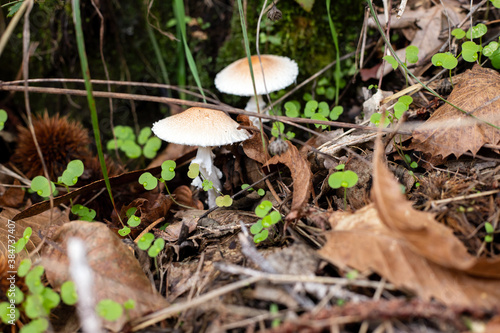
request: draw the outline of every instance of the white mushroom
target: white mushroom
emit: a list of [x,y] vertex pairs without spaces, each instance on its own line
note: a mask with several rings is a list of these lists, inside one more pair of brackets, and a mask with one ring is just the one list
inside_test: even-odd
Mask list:
[[[287,87],[294,82],[298,74],[298,67],[295,61],[283,56],[267,55],[260,55],[264,74],[263,78],[258,56],[254,54],[251,59],[259,105],[260,110],[264,108],[266,104],[260,95],[266,94],[266,86],[268,93],[280,90]],[[218,90],[222,92],[239,96],[252,96],[244,110],[256,112],[257,108],[251,77],[250,69],[247,58],[243,58],[233,62],[216,75],[215,81],[215,85]],[[255,117],[251,117],[252,122],[257,126],[259,120]]]
[[[238,129],[239,124],[233,120],[222,111],[205,108],[193,107],[181,113],[166,118],[154,123],[152,127],[154,134],[164,141],[180,144],[194,146],[198,146],[197,154],[195,158],[191,163],[195,163],[199,164],[199,169],[202,176],[213,183],[213,187],[220,191],[222,187],[220,180],[222,173],[213,163],[214,154],[211,152],[213,146],[218,146],[230,144],[248,139],[251,135],[245,130]],[[214,189],[208,190],[208,202],[210,208],[215,206],[216,193]],[[192,185],[202,188],[202,180],[198,177],[193,180]]]

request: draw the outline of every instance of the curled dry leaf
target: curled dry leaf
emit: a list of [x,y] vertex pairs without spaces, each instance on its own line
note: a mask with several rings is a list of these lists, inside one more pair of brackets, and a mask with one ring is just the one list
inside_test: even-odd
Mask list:
[[448,99],[452,103],[473,115],[477,120],[447,104],[442,106],[420,127],[415,130],[413,134],[412,148],[433,155],[440,155],[444,158],[453,153],[457,158],[469,150],[474,156],[484,144],[491,144],[496,145],[500,140],[500,131],[492,126],[485,123],[485,121],[500,127],[500,100],[499,96],[500,86],[500,74],[496,71],[475,65],[472,70],[467,70],[461,80],[456,85]]
[[425,300],[436,299],[448,305],[477,306],[491,309],[497,307],[500,302],[500,259],[477,259],[468,254],[466,249],[447,227],[437,222],[431,214],[414,210],[410,202],[405,200],[394,177],[383,163],[381,143],[378,139],[374,161],[374,179],[372,193],[373,205],[369,205],[353,214],[335,213],[329,218],[333,230],[327,234],[327,244],[320,250],[320,254],[329,261],[342,267],[348,266],[363,271],[368,270],[376,272],[398,287],[408,289]]
[[[270,158],[268,152],[264,150],[264,149],[260,132],[255,131],[250,138],[242,142],[243,149],[246,156],[262,164],[266,163]],[[248,127],[254,127],[257,129],[249,119],[248,116],[242,115],[238,115],[237,119],[243,126]],[[268,139],[265,135],[266,148],[268,144]]]
[[293,195],[292,200],[291,211],[285,219],[290,220],[298,218],[302,215],[302,211],[312,191],[312,175],[309,163],[299,152],[297,148],[289,141],[286,141],[289,147],[289,149],[283,154],[274,156],[263,166],[274,165],[280,163],[284,164],[290,169],[293,182]]
[[[87,260],[94,273],[94,295],[96,302],[106,299],[111,299],[121,304],[132,298],[136,304],[135,308],[129,311],[129,320],[140,318],[145,314],[168,306],[166,300],[155,292],[149,280],[145,275],[133,254],[121,240],[104,224],[97,222],[92,223],[80,221],[67,223],[58,230],[51,239],[53,246],[46,246],[42,256],[47,278],[50,284],[55,288],[59,288],[63,282],[70,280],[68,266],[69,262],[65,251],[67,247],[67,240],[71,237],[81,238],[85,242],[87,249]],[[104,322],[104,326],[111,331],[119,331],[128,319],[124,316],[114,322]]]
[[[40,236],[50,236],[55,229],[60,226],[69,221],[69,215],[68,211],[61,211],[57,208],[55,208],[51,211],[46,211],[30,218],[22,219],[13,222],[12,219],[19,211],[12,208],[4,208],[0,213],[0,252],[7,254],[7,245],[14,245],[8,240],[12,240],[16,241],[22,237],[25,229],[28,227],[32,227],[32,234],[26,247],[29,252],[33,251],[41,242]],[[18,256],[22,259],[26,253],[23,250]],[[15,239],[11,239],[13,235]]]

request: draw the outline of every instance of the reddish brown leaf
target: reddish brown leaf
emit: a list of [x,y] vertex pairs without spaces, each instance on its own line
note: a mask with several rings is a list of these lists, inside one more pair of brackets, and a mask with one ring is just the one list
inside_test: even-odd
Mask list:
[[468,254],[464,246],[453,234],[451,230],[435,221],[432,214],[416,211],[400,192],[399,185],[382,161],[383,148],[378,140],[374,161],[374,178],[372,196],[374,203],[352,214],[344,213],[335,213],[329,218],[333,230],[327,234],[327,244],[320,250],[320,254],[332,263],[342,267],[353,267],[362,271],[375,271],[399,288],[409,289],[425,300],[437,299],[447,305],[476,306],[493,309],[500,303],[500,260],[476,259]]
[[264,166],[273,165],[280,163],[284,164],[290,169],[293,182],[293,196],[292,200],[291,211],[286,218],[289,220],[298,218],[302,216],[302,212],[312,191],[312,174],[310,168],[309,162],[300,154],[298,150],[290,141],[286,141],[289,147],[285,153],[273,156]]
[[500,131],[484,122],[486,121],[500,127],[500,101],[499,97],[500,85],[500,74],[495,70],[483,68],[476,64],[473,69],[466,71],[462,80],[457,83],[448,100],[455,105],[470,113],[480,120],[475,119],[467,115],[447,104],[440,107],[421,127],[414,131],[413,135],[412,148],[424,152],[445,157],[453,153],[457,158],[469,150],[474,156],[484,144],[497,144],[500,140]]
[[[262,164],[266,163],[269,159],[269,155],[267,151],[265,151],[263,146],[260,132],[253,132],[253,135],[242,143],[243,149],[246,155],[250,158]],[[243,126],[250,127],[254,126],[252,122],[249,120],[248,116],[242,115],[238,115],[237,119]],[[264,134],[266,146],[267,148],[268,142],[268,137]]]
[[[8,187],[5,192],[0,198],[0,206],[15,208],[19,207],[23,204],[25,191],[22,188],[18,187]],[[16,185],[20,185],[20,182],[16,179],[13,184]]]
[[[74,221],[66,224],[59,229],[51,240],[57,246],[47,246],[43,254],[43,261],[49,283],[55,288],[59,288],[62,283],[70,279],[68,268],[68,258],[65,251],[67,247],[67,240],[71,237],[81,238],[85,242],[87,249],[87,260],[94,273],[94,294],[96,302],[105,299],[111,299],[121,304],[129,299],[135,300],[136,307],[128,312],[130,321],[141,317],[145,314],[168,306],[166,300],[155,292],[149,280],[145,275],[133,254],[121,240],[104,224],[97,222]],[[123,316],[115,322],[104,322],[105,327],[113,331],[119,331],[127,320],[126,316]]]

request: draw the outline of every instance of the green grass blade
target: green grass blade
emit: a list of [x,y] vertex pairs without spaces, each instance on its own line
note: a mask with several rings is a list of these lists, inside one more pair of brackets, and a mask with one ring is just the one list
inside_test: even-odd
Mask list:
[[115,205],[109,180],[107,168],[105,162],[102,146],[99,127],[98,117],[94,98],[92,92],[93,92],[92,85],[90,81],[90,73],[86,53],[83,33],[81,21],[80,6],[80,0],[73,0],[72,4],[73,6],[73,19],[75,26],[77,45],[85,86],[87,93],[87,98],[91,115],[92,126],[93,128],[98,155],[104,179],[109,196],[114,208]]
[[326,4],[329,23],[330,28],[336,51],[336,61],[334,79],[335,77],[335,104],[338,105],[340,80],[341,75],[340,60],[340,55],[338,39],[338,35],[337,33],[331,17],[330,8],[331,0],[326,0]]
[[174,7],[177,24],[180,28],[181,35],[182,37],[182,41],[184,45],[185,56],[192,74],[205,103],[206,103],[205,96],[198,73],[195,61],[187,43],[187,39],[185,17],[185,12],[184,7],[183,0],[175,0]]
[[151,27],[149,24],[146,24],[146,29],[154,51],[161,71],[164,83],[170,85],[167,69],[163,58],[162,53],[157,42],[157,40]]

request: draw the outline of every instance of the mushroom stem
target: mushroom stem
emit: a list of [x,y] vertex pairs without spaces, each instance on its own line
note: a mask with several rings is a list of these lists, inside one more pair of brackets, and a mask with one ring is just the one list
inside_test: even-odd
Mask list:
[[[253,96],[250,98],[245,108],[246,111],[256,112],[258,111],[257,106],[257,102],[258,100],[259,108],[262,110],[266,105],[265,101],[263,99],[262,95],[257,95],[257,99]],[[252,122],[256,127],[260,128],[259,125],[259,119],[256,117],[249,117]],[[265,119],[262,119],[262,122],[266,122],[270,120]],[[269,112],[265,112],[266,115]]]
[[[220,180],[222,173],[213,163],[214,154],[212,152],[212,147],[198,147],[197,155],[196,156],[191,163],[195,163],[199,164],[199,170],[201,175],[213,183],[213,188],[208,191],[208,202],[209,208],[215,207],[216,205],[215,201],[217,196],[216,190],[220,191],[222,187]],[[202,183],[200,176],[199,176],[193,180],[192,185],[199,188],[203,188]]]

